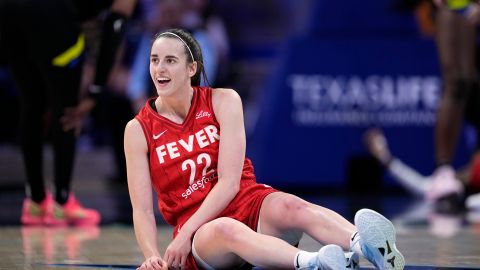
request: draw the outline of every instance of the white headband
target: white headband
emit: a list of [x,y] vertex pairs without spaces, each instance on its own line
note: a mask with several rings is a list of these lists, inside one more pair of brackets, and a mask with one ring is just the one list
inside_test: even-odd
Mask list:
[[192,62],[196,61],[195,60],[195,58],[194,58],[191,50],[185,41],[178,35],[172,32],[165,32],[161,34],[160,35],[160,36],[165,35],[167,34],[172,35],[179,39],[187,48],[189,52],[192,59]]

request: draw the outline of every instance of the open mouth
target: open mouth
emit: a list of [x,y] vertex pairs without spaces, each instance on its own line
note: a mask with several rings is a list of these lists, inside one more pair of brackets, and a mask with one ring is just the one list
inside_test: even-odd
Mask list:
[[157,78],[157,82],[161,85],[165,85],[169,83],[171,80],[172,79],[164,78]]

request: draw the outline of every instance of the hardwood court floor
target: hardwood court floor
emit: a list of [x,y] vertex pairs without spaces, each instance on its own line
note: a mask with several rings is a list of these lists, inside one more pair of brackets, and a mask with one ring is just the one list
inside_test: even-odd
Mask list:
[[[94,228],[62,228],[18,227],[24,191],[24,173],[19,148],[0,145],[0,213],[0,269],[33,269],[37,270],[88,269],[135,269],[143,260],[135,239],[133,228],[129,225],[115,225],[131,223],[131,208],[125,185],[114,188],[107,184],[103,176],[111,174],[112,162],[108,149],[94,149],[90,151],[79,150],[73,184],[77,197],[89,207],[99,210],[102,215],[102,226]],[[407,270],[454,269],[480,269],[480,212],[466,215],[436,215],[423,205],[411,204],[411,198],[403,196],[397,197],[392,196],[335,194],[324,190],[322,194],[307,195],[300,193],[296,194],[305,199],[336,211],[351,221],[356,210],[365,207],[377,210],[392,220],[397,230],[398,246],[406,258]],[[163,252],[170,240],[171,229],[165,226],[159,217],[159,246]],[[318,250],[321,246],[306,235],[300,243],[300,247],[310,251]],[[45,166],[46,179],[52,179],[52,168]],[[51,151],[46,151],[45,164],[52,162]],[[371,268],[367,261],[361,261],[362,268]]]
[[[100,227],[70,228],[21,227],[17,226],[0,227],[0,269],[30,269],[41,270],[50,269],[54,270],[69,269],[133,269],[142,262],[142,256],[137,245],[132,227],[127,225],[109,225]],[[397,245],[405,256],[407,263],[407,269],[480,269],[480,223],[470,222],[465,222],[464,217],[440,216],[436,215],[423,220],[419,219],[415,220],[410,217],[394,220],[397,230]],[[160,225],[158,235],[159,244],[163,252],[169,241],[171,230],[168,226]],[[305,235],[301,240],[300,247],[309,250],[317,250],[321,245]],[[361,261],[362,268],[371,268],[367,261]]]

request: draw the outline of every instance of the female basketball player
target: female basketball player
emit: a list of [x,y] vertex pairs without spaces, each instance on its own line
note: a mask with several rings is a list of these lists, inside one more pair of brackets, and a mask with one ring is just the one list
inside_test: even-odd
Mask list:
[[[403,269],[405,259],[395,247],[395,231],[392,224],[380,214],[368,209],[360,210],[355,217],[355,226],[335,212],[262,184],[257,184],[250,159],[245,158],[245,136],[242,105],[238,95],[233,89],[215,89],[198,86],[203,68],[201,49],[191,35],[182,30],[173,29],[157,34],[151,48],[150,71],[158,96],[149,100],[134,119],[127,124],[125,132],[125,149],[129,190],[133,209],[133,218],[136,237],[146,259],[138,269],[161,269],[172,268],[195,269],[231,269],[250,264],[264,268],[285,269],[335,269],[358,268],[358,254],[363,255],[380,269]],[[159,208],[165,220],[174,227],[173,239],[162,257],[157,247],[157,234],[152,201],[152,187],[157,193]],[[296,248],[303,231],[325,245],[319,252],[307,252]],[[342,249],[353,251],[345,255]]]

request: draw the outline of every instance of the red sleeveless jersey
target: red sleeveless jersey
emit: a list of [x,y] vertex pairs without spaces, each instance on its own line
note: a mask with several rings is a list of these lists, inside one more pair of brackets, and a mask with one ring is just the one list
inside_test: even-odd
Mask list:
[[[155,98],[150,99],[135,118],[141,123],[148,144],[150,172],[152,184],[157,194],[159,208],[166,222],[179,228],[197,210],[218,179],[217,168],[219,150],[220,126],[215,117],[212,105],[212,88],[194,87],[194,91],[191,106],[187,116],[182,124],[175,123],[157,113],[152,107]],[[252,165],[250,160],[245,158],[241,179],[240,190],[234,199],[219,216],[231,217],[246,223],[251,223],[255,230],[258,217],[258,210],[254,213],[256,217],[251,217],[253,209],[251,209],[253,201],[257,201],[258,209],[264,197],[275,190],[268,186],[256,183]],[[175,229],[175,236],[178,228]]]

